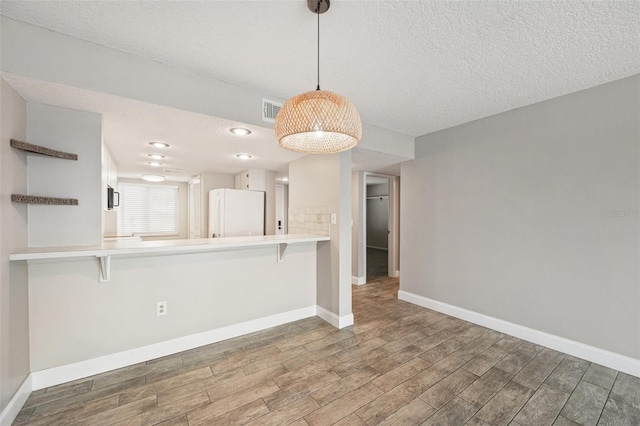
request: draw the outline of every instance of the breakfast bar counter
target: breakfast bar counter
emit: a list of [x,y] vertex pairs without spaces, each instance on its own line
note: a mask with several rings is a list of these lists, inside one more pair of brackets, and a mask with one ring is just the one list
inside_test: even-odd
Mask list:
[[309,242],[328,241],[328,236],[301,234],[277,235],[232,237],[203,239],[193,239],[150,241],[129,241],[107,242],[94,246],[60,247],[43,247],[31,248],[11,254],[9,260],[26,260],[67,258],[91,256],[101,257],[111,255],[142,255],[191,253],[195,252],[229,250],[233,249],[274,245],[307,243]]
[[31,363],[36,389],[140,362],[308,317],[317,315],[317,271],[330,271],[330,265],[322,264],[317,250],[326,251],[331,243],[328,236],[300,234],[296,235],[258,236],[192,240],[138,241],[107,242],[89,247],[32,248],[9,255],[11,263],[28,262]]

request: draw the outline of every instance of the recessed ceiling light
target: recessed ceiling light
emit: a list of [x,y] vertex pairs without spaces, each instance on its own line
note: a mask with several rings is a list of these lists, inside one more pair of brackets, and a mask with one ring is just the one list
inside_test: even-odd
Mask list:
[[252,156],[248,154],[244,153],[242,154],[236,154],[236,157],[239,159],[244,160],[248,160],[252,158]]
[[183,169],[171,168],[167,168],[163,169],[164,172],[175,173],[183,173],[184,171]]
[[149,181],[152,182],[160,182],[165,180],[166,178],[165,176],[159,175],[146,174],[142,174],[141,176],[143,180]]
[[233,134],[239,136],[246,136],[252,133],[249,129],[243,128],[232,128],[228,130]]
[[157,148],[168,148],[170,145],[166,143],[158,141],[151,141],[153,142],[149,142],[149,144]]
[[149,162],[147,162],[147,164],[154,167],[158,167],[163,165],[164,164],[159,162],[153,161]]
[[160,160],[166,158],[164,155],[158,154],[148,154],[148,158],[149,157],[156,160]]

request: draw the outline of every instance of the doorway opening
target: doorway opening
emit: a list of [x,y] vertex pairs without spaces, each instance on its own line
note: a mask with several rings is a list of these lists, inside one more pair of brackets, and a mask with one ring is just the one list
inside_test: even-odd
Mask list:
[[389,227],[389,179],[375,176],[367,176],[366,181],[366,198],[365,207],[366,213],[365,220],[366,226],[365,230],[366,236],[366,272],[367,280],[369,281],[378,277],[388,276]]
[[399,193],[400,177],[391,175],[365,172],[361,176],[360,197],[360,206],[358,232],[363,237],[357,239],[358,248],[357,253],[359,259],[356,263],[358,272],[354,284],[361,284],[384,277],[399,277]]

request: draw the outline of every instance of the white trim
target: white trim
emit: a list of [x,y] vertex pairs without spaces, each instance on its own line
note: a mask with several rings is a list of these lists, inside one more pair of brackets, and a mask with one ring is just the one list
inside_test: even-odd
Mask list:
[[400,277],[400,270],[395,270],[392,276],[393,277],[397,278]]
[[338,315],[323,308],[319,306],[315,306],[317,311],[316,315],[330,324],[339,329],[353,325],[354,321],[354,317],[352,313],[350,314],[339,317]]
[[367,245],[366,248],[370,248],[386,251],[388,251],[388,246],[387,248],[375,246],[369,245]]
[[401,290],[397,293],[399,299],[458,318],[541,345],[620,371],[640,378],[640,360],[636,359],[554,335],[496,318],[458,307]]
[[338,329],[341,329],[350,326],[354,324],[354,317],[353,313],[350,313],[350,314],[339,317]]
[[178,338],[129,350],[44,370],[32,372],[31,376],[32,389],[36,390],[105,372],[176,353],[206,345],[302,319],[315,316],[317,310],[315,305],[270,316]]
[[10,426],[13,422],[28,399],[32,391],[32,376],[28,375],[23,382],[0,415],[0,426]]
[[357,285],[361,285],[366,284],[366,277],[362,277],[352,276],[352,284]]

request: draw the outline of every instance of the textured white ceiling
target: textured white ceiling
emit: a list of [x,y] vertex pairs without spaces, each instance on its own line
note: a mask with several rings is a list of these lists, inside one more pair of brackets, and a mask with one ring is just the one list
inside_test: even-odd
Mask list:
[[[362,1],[333,0],[330,11],[321,17],[321,83],[323,88],[342,93],[354,102],[365,122],[413,136],[421,135],[635,74],[640,73],[640,1],[597,2],[593,1]],[[0,3],[1,13],[9,17],[164,63],[283,98],[315,88],[315,16],[308,11],[305,0],[287,1],[172,1],[168,2],[118,1],[4,1]]]

